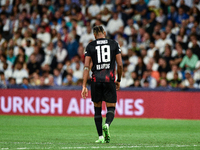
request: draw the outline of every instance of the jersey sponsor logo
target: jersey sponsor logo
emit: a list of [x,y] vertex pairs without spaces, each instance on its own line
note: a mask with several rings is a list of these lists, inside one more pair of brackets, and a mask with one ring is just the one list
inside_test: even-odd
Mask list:
[[108,42],[108,40],[99,40],[98,39],[97,44],[107,44]]

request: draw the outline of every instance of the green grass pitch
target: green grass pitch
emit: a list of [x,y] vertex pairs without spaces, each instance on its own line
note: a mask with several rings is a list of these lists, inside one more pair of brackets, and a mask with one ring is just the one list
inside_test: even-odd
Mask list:
[[110,128],[111,138],[111,143],[97,144],[93,142],[98,139],[98,137],[93,118],[91,117],[64,117],[18,116],[0,116],[0,150],[7,149],[54,149],[56,150],[61,149],[107,149],[105,150],[114,149],[148,149],[152,150],[156,149],[165,149],[169,150],[174,149],[182,149],[187,150],[189,149],[196,150],[200,149],[200,121],[192,120],[176,120],[154,119],[123,119],[115,118]]

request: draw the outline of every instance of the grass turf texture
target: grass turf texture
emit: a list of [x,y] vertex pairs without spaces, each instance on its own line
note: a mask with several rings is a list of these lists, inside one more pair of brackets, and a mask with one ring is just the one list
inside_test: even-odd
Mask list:
[[111,138],[111,143],[99,144],[94,143],[98,138],[98,137],[93,118],[81,117],[47,117],[25,116],[0,116],[0,149],[8,148],[9,149],[79,149],[141,149],[186,149],[184,150],[193,149],[200,149],[200,121],[190,120],[176,120],[154,119],[121,119],[115,118],[110,128]]

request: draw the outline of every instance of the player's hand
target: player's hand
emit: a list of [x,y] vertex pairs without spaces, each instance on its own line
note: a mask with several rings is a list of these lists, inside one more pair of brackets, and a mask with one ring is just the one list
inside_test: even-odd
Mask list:
[[119,90],[120,88],[120,82],[115,81],[117,82],[115,82],[116,86],[116,90]]
[[85,98],[88,96],[88,89],[85,87],[83,87],[81,94],[82,98],[86,99]]

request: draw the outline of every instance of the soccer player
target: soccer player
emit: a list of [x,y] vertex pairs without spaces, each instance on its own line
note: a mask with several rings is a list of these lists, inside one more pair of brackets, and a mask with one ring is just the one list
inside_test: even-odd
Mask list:
[[[123,66],[122,64],[121,51],[117,42],[110,39],[106,39],[106,33],[102,26],[96,26],[92,29],[96,40],[93,41],[88,44],[85,51],[85,63],[83,77],[82,97],[85,98],[88,96],[88,90],[86,86],[88,76],[91,62],[93,63],[92,70],[91,96],[94,104],[94,111],[95,109],[94,119],[99,138],[95,143],[105,143],[103,142],[110,143],[110,138],[109,127],[114,118],[116,102],[117,102],[117,97],[116,90],[119,90],[120,86],[121,77]],[[102,107],[102,101],[105,101],[107,109],[106,119],[105,123],[102,128],[102,113],[101,115]],[[115,82],[115,62],[117,62],[117,79]],[[103,135],[102,131],[104,133],[104,137]]]

